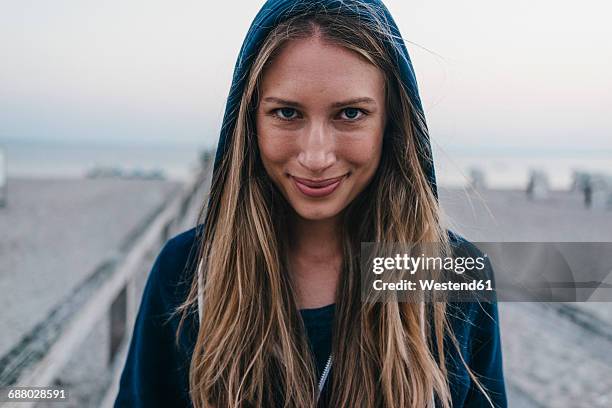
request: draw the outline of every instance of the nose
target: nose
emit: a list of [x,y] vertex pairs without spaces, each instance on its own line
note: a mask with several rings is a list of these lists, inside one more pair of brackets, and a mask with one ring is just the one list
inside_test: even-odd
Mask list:
[[319,175],[334,164],[336,160],[335,145],[335,139],[333,133],[326,127],[325,123],[313,123],[305,129],[300,145],[300,151],[298,155],[298,162],[307,170],[312,173]]

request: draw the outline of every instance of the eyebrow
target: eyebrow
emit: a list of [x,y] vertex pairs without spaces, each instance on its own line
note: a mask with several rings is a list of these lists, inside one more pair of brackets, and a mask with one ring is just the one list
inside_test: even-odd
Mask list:
[[[375,100],[369,97],[361,97],[333,103],[330,107],[337,108],[357,104],[363,103],[370,104],[376,104]],[[302,105],[298,102],[283,99],[275,97],[267,97],[263,99],[263,102],[271,102],[293,107],[302,107]]]

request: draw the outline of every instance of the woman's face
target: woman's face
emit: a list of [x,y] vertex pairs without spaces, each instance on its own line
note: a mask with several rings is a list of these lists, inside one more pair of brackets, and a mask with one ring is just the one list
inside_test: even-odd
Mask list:
[[263,74],[256,117],[257,138],[263,164],[268,174],[299,216],[311,220],[322,220],[336,216],[365,188],[377,169],[380,159],[386,114],[385,109],[384,78],[381,71],[354,52],[343,47],[326,43],[317,36],[307,39],[294,40],[282,49]]

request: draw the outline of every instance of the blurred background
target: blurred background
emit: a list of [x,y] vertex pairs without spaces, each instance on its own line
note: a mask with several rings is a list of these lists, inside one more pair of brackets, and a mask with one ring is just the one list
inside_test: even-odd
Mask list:
[[[4,0],[0,6],[0,386],[56,384],[68,387],[72,395],[65,406],[107,407],[112,403],[143,284],[154,258],[167,238],[195,225],[197,212],[206,197],[211,163],[236,56],[249,25],[263,1],[103,1],[58,0],[53,2]],[[413,59],[432,139],[445,222],[473,241],[612,242],[612,44],[612,28],[607,22],[612,6],[603,1],[519,0],[505,3],[476,0],[463,2],[386,0],[387,5],[399,25]],[[611,407],[612,399],[612,304],[600,302],[578,303],[501,303],[502,347],[511,407]]]

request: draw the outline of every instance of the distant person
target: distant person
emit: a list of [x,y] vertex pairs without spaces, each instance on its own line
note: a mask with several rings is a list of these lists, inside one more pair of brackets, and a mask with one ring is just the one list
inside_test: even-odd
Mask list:
[[463,239],[442,228],[429,138],[414,73],[405,44],[389,12],[379,0],[269,0],[263,6],[248,31],[235,68],[214,165],[210,197],[203,222],[169,240],[155,261],[144,291],[116,401],[116,407],[423,407],[507,407],[496,302],[438,303],[361,302],[360,269],[360,242],[436,242],[447,248]]
[[532,200],[544,199],[548,197],[550,188],[548,177],[545,172],[536,170],[532,170],[530,173],[529,179],[526,191],[528,198]]
[[592,205],[592,192],[593,194],[591,180],[587,179],[583,186],[584,200],[585,206],[589,209]]

